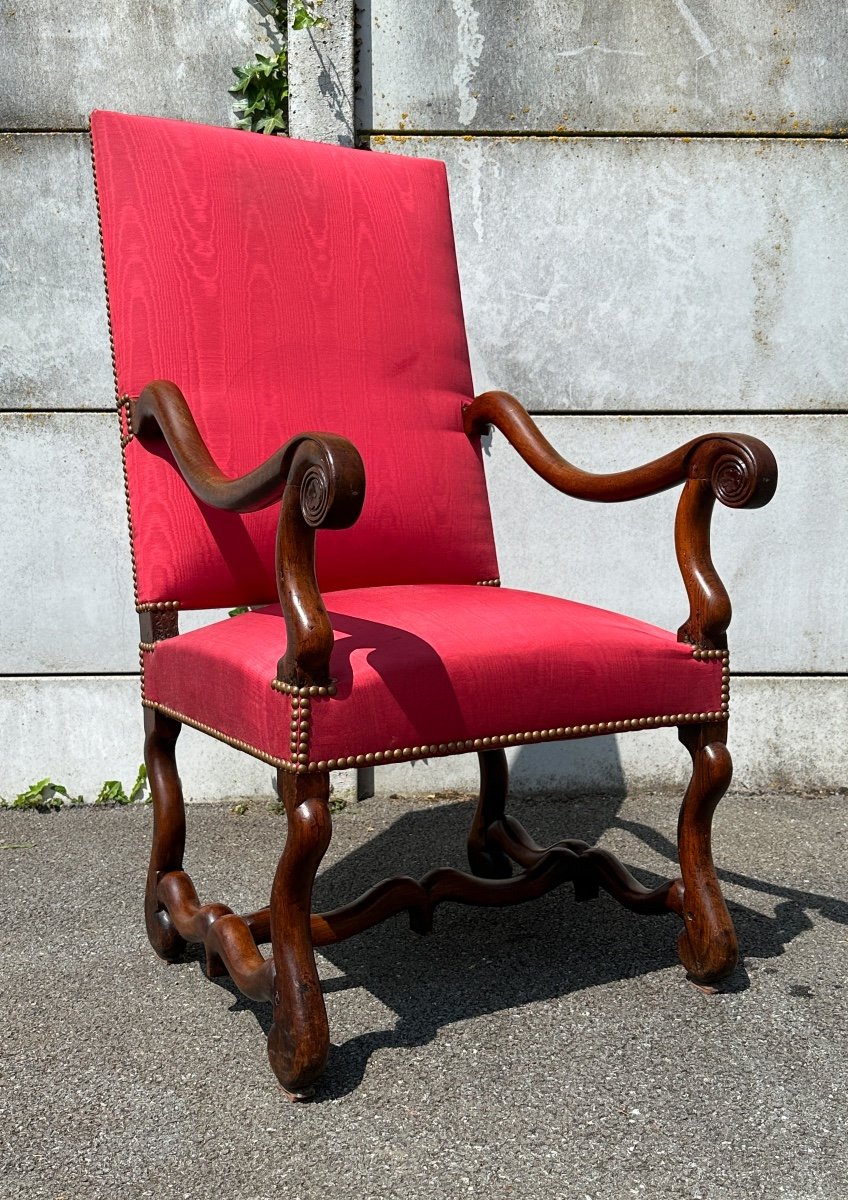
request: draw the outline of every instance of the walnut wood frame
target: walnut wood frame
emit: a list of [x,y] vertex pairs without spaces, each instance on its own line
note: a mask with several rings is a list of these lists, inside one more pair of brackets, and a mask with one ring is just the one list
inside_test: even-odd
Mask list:
[[[430,930],[434,906],[445,900],[487,906],[519,903],[570,880],[580,901],[596,896],[601,887],[634,912],[677,914],[683,921],[677,951],[693,981],[712,988],[729,975],[738,959],[736,935],[715,874],[710,845],[711,817],[731,778],[725,719],[678,726],[679,737],[692,757],[693,769],[677,824],[680,877],[649,891],[611,853],[571,839],[543,849],[506,810],[508,771],[503,749],[480,750],[481,788],[467,843],[470,873],[440,867],[418,881],[405,877],[388,878],[345,907],[319,915],[311,911],[312,886],[331,836],[328,771],[278,770],[278,785],[288,818],[288,832],[267,908],[240,917],[222,904],[201,904],[183,864],[186,820],[174,749],[182,725],[162,711],[147,708],[145,753],[154,805],[154,832],[145,903],[148,934],[157,953],[169,962],[179,958],[187,941],[204,943],[208,975],[227,974],[248,997],[273,1003],[273,1025],[267,1042],[271,1066],[291,1099],[308,1099],[325,1065],[330,1043],[327,1020],[313,949],[345,939],[405,909],[420,934]],[[352,443],[334,434],[306,433],[294,438],[250,474],[229,480],[214,463],[177,386],[157,380],[129,405],[131,435],[144,439],[164,437],[188,486],[203,503],[242,513],[281,502],[276,557],[278,591],[287,630],[287,650],[278,663],[277,681],[287,690],[329,686],[333,633],[315,576],[315,535],[317,528],[344,528],[358,519],[366,490],[362,460]],[[587,474],[560,457],[516,399],[503,392],[487,392],[464,409],[466,434],[477,438],[489,425],[498,428],[531,468],[556,489],[577,498],[606,502],[640,498],[683,484],[675,525],[676,551],[689,602],[689,614],[677,637],[710,657],[724,652],[732,607],[710,556],[710,519],[716,499],[731,508],[760,508],[774,495],[778,472],[772,452],[759,440],[734,433],[703,436],[640,468],[613,474]],[[178,635],[176,606],[163,602],[139,603],[142,644]],[[266,959],[257,947],[270,941],[273,957]]]

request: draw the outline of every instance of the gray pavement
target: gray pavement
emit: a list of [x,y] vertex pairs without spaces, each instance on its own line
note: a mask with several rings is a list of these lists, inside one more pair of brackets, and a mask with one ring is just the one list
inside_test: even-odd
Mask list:
[[[707,998],[687,984],[674,956],[675,918],[636,918],[606,898],[577,907],[567,887],[535,903],[502,911],[444,906],[430,938],[419,939],[401,917],[327,952],[322,961],[333,1043],[327,1079],[312,1106],[290,1106],[276,1088],[264,1053],[269,1011],[204,978],[198,960],[166,967],[149,950],[140,918],[140,894],[152,816],[147,809],[65,811],[54,815],[0,811],[0,1020],[0,1195],[5,1200],[124,1198],[257,1200],[527,1198],[531,1200],[722,1200],[739,1197],[848,1198],[845,1101],[848,1088],[846,797],[735,796],[723,802],[716,824],[716,849],[746,960],[729,993]],[[352,805],[339,814],[316,901],[328,908],[394,871],[420,873],[441,862],[461,864],[468,800],[379,798]],[[255,803],[240,817],[224,806],[192,806],[187,864],[203,897],[248,910],[266,901],[285,821]],[[516,801],[513,809],[543,841],[567,835],[598,838],[642,870],[645,883],[669,872],[675,801],[658,797]]]

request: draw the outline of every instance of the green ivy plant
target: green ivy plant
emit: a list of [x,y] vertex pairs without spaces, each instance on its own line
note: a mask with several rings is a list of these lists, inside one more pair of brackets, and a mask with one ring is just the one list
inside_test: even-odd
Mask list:
[[[315,8],[322,6],[323,0],[316,0],[314,5],[308,0],[292,0],[292,26],[294,30],[316,27],[326,29],[330,27],[330,23],[327,18],[315,12]],[[285,24],[285,5],[279,4],[275,15],[281,14]]]
[[108,780],[103,784],[95,801],[95,805],[122,805],[133,804],[142,796],[147,780],[146,767],[142,763],[139,767],[136,779],[128,794],[125,790],[121,782],[114,780]]
[[278,54],[271,56],[256,55],[256,62],[242,67],[232,67],[238,82],[228,90],[238,97],[235,105],[239,128],[266,134],[284,133],[287,128],[288,71],[286,49],[282,49]]
[[[270,135],[285,133],[288,127],[288,103],[289,89],[287,52],[285,48],[269,56],[257,54],[254,62],[232,68],[238,82],[228,90],[237,98],[234,106],[238,128]],[[315,11],[324,0],[290,0],[293,30],[330,27],[330,21]],[[284,1],[271,4],[266,10],[280,32],[285,33],[287,26],[287,6]]]
[[42,812],[61,809],[67,805],[75,805],[84,803],[82,796],[74,797],[70,796],[66,787],[61,784],[55,783],[48,777],[32,784],[16,797],[15,801],[7,807],[18,809],[35,809]]
[[[57,811],[65,807],[84,805],[84,796],[72,796],[64,785],[56,783],[47,777],[32,784],[22,792],[10,803],[0,798],[0,808],[34,810],[42,812]],[[142,800],[147,781],[146,767],[141,763],[134,783],[127,794],[120,781],[108,780],[103,784],[94,803],[101,806],[126,805]]]

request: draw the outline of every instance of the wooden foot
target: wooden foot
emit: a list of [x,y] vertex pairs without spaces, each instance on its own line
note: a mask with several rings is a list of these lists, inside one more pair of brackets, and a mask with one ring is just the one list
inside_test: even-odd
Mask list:
[[734,927],[717,879],[711,853],[711,824],[715,808],[729,786],[732,774],[732,761],[725,744],[727,722],[679,727],[678,735],[693,757],[693,774],[681,808],[678,826],[678,847],[683,887],[681,915],[685,924],[678,941],[678,950],[681,960],[695,984],[713,985],[731,974],[738,960],[738,945]]
[[181,729],[180,723],[154,710],[145,709],[145,760],[152,799],[154,817],[153,840],[145,896],[145,918],[148,937],[157,954],[168,962],[179,961],[187,944],[176,929],[158,894],[159,881],[167,872],[182,870],[185,841],[185,814],[181,785],[175,758],[175,745]]
[[329,1031],[324,1001],[315,963],[311,927],[311,901],[314,878],[331,838],[331,818],[329,810],[329,774],[295,774],[279,771],[278,776],[279,794],[284,800],[288,821],[287,841],[275,875],[270,908],[270,929],[275,970],[273,993],[273,1023],[268,1040],[268,1053],[273,1071],[289,1097],[295,1100],[309,1099],[314,1084],[324,1068],[329,1050]]
[[505,752],[502,748],[478,752],[481,779],[479,798],[467,843],[467,856],[472,873],[478,877],[488,879],[506,879],[512,876],[512,864],[500,846],[491,839],[490,830],[493,825],[504,820],[508,786],[508,766]]

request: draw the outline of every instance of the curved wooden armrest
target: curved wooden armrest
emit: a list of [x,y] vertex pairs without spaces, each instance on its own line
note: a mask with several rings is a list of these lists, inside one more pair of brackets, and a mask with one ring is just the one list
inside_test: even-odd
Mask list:
[[464,411],[465,432],[480,434],[489,424],[497,427],[533,470],[554,487],[575,498],[600,502],[615,502],[642,498],[668,489],[693,478],[710,479],[717,500],[732,508],[756,508],[765,505],[773,496],[777,481],[777,465],[769,448],[757,438],[739,434],[709,434],[696,438],[666,455],[634,469],[606,474],[586,472],[561,457],[517,399],[505,392],[492,390],[477,397]]
[[212,507],[239,513],[255,511],[271,505],[280,499],[284,490],[293,443],[286,443],[267,460],[249,473],[234,479],[227,476],[220,470],[209,452],[180,389],[170,381],[158,380],[147,385],[136,401],[130,403],[130,421],[132,433],[144,442],[162,436],[173,455],[182,477],[198,499]]
[[497,427],[533,470],[558,490],[575,498],[603,502],[625,501],[645,497],[684,483],[675,524],[676,551],[690,603],[690,616],[678,632],[678,639],[708,648],[724,648],[732,612],[729,597],[712,563],[710,551],[710,519],[716,498],[730,508],[758,508],[768,503],[776,491],[778,467],[770,448],[757,438],[739,434],[718,433],[700,436],[666,455],[636,469],[606,474],[586,472],[559,456],[521,404],[507,392],[491,391],[478,396],[463,412],[466,433],[479,435],[489,424]]
[[315,535],[317,528],[340,529],[352,525],[360,515],[365,495],[364,463],[352,442],[336,434],[309,432],[294,437],[253,471],[232,480],[220,470],[205,445],[182,392],[170,381],[154,381],[130,407],[131,431],[142,440],[155,436],[163,436],[187,485],[202,502],[219,509],[245,514],[269,506],[282,498],[277,538],[276,567],[278,593],[287,628],[287,650],[278,665],[278,679],[299,686],[328,683],[333,633],[315,576]]

